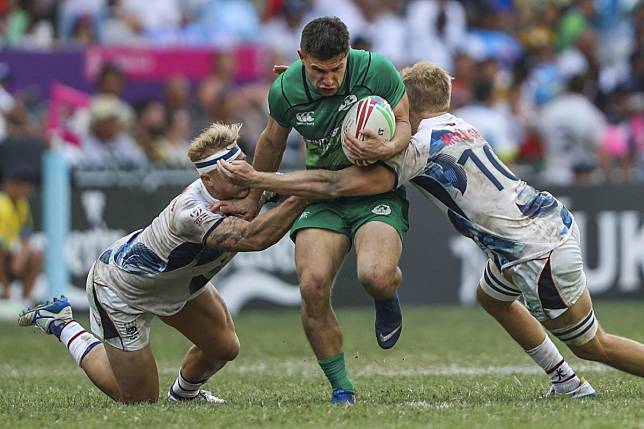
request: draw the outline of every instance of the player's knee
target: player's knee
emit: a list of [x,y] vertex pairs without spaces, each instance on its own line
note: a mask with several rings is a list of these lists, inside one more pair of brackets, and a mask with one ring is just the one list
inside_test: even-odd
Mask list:
[[368,291],[372,290],[376,291],[380,290],[384,290],[395,286],[398,267],[396,266],[386,266],[370,265],[370,266],[358,268],[358,280]]
[[238,338],[236,334],[235,334],[220,347],[220,351],[219,356],[220,360],[228,361],[232,361],[239,355],[240,349],[240,343]]
[[321,304],[328,301],[330,297],[330,287],[331,279],[324,275],[311,272],[304,272],[300,277],[300,291],[303,302],[310,306],[317,304]]
[[146,391],[145,389],[132,389],[132,391],[125,391],[120,393],[120,397],[118,401],[128,405],[144,403],[151,403],[158,402],[159,398],[159,393],[158,389]]
[[606,363],[610,362],[612,359],[611,354],[612,348],[610,344],[608,344],[609,340],[609,335],[605,334],[600,328],[591,340],[582,345],[570,346],[571,349],[576,356],[582,359]]

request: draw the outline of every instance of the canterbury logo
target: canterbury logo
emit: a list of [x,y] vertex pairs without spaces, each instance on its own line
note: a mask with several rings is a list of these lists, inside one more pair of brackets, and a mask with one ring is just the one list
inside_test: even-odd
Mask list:
[[357,102],[357,96],[354,95],[350,95],[345,98],[340,106],[339,105],[338,111],[342,111],[347,110],[356,102]]
[[314,112],[312,111],[310,112],[301,112],[296,114],[296,120],[300,123],[313,123],[314,121],[314,116],[313,118]]

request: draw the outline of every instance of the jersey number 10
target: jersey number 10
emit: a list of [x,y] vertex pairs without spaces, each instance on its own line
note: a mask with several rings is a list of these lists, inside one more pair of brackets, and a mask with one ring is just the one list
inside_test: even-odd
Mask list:
[[[500,192],[505,188],[486,166],[471,148],[468,148],[463,151],[457,163],[463,167],[470,158],[478,168]],[[486,157],[490,163],[500,174],[513,181],[519,180],[499,162],[488,145],[487,144],[482,147]]]

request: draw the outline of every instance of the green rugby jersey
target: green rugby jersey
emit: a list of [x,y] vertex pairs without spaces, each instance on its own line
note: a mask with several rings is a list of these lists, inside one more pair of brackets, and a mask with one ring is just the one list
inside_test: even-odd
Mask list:
[[400,76],[394,65],[384,56],[366,51],[350,49],[344,79],[337,93],[332,96],[320,96],[305,76],[305,68],[299,59],[274,81],[269,92],[269,107],[271,117],[282,126],[295,128],[303,137],[306,145],[306,167],[336,170],[352,165],[343,152],[341,145],[341,125],[346,114],[352,105],[360,99],[373,94],[386,99],[393,109],[403,96],[405,88]]

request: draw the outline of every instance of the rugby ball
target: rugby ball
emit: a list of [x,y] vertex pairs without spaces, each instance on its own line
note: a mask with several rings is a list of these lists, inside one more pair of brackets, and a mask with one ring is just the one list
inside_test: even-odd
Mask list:
[[366,166],[376,161],[355,160],[350,157],[345,147],[345,140],[344,136],[345,132],[359,139],[363,137],[361,132],[366,129],[372,130],[387,141],[391,140],[395,132],[395,116],[391,107],[387,101],[381,97],[377,96],[368,96],[360,100],[353,105],[347,113],[342,124],[342,134],[341,138],[343,151],[349,160],[356,165],[361,166]]

